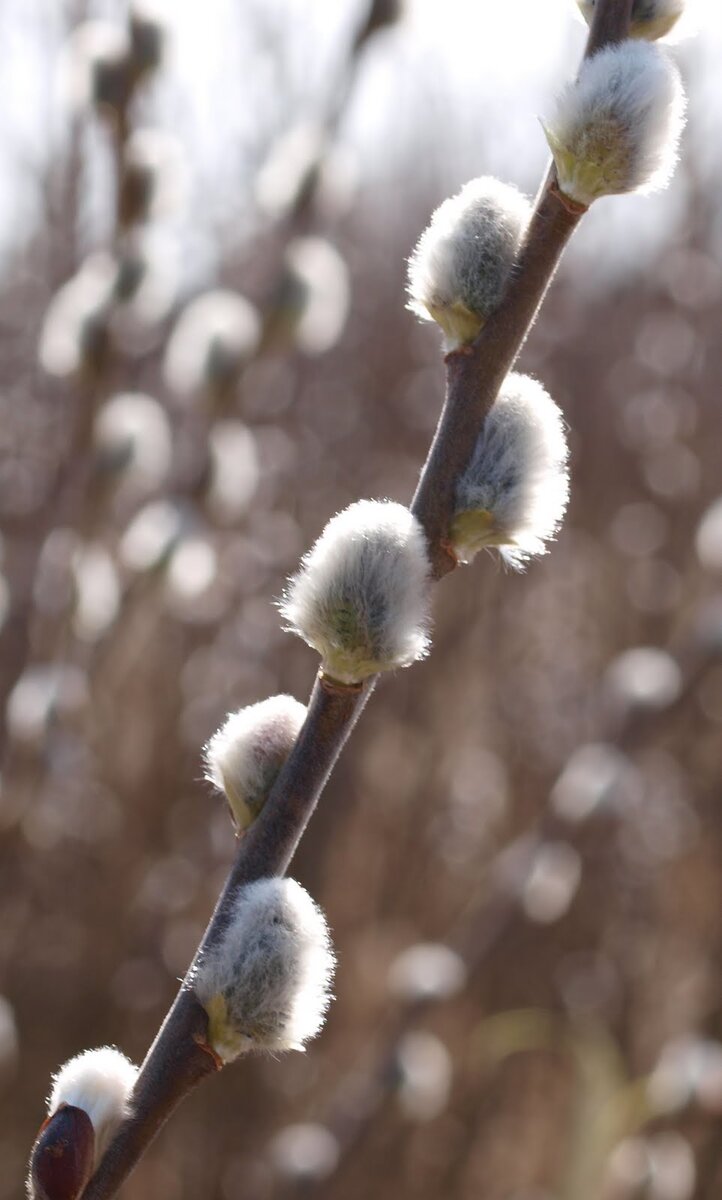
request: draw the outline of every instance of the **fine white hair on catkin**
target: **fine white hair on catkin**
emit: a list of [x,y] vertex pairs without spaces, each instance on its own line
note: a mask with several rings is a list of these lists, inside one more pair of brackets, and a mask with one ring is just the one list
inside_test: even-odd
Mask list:
[[199,963],[193,981],[194,990],[209,1016],[209,1040],[216,1053],[227,1063],[250,1048],[274,1051],[299,1049],[321,1029],[331,997],[330,990],[335,962],[325,916],[308,894],[295,880],[275,877],[259,880],[240,889],[235,899],[232,915],[220,940]]
[[562,520],[568,500],[567,444],[562,413],[541,384],[529,376],[509,374],[483,425],[470,462],[457,484],[455,514],[451,533],[454,549],[461,561],[470,561],[483,546],[496,546],[510,565],[520,570],[529,556],[546,553],[545,541],[554,536]]
[[204,747],[205,777],[227,797],[238,830],[248,827],[258,814],[291,750],[306,716],[306,707],[289,695],[277,695],[229,714],[223,724]]
[[433,214],[429,225],[421,236],[409,261],[408,279],[409,309],[425,320],[435,319],[444,330],[447,349],[474,339],[484,321],[499,305],[530,217],[531,204],[516,188],[488,176],[465,183],[459,193],[443,202]]
[[554,157],[561,191],[580,204],[588,205],[601,196],[637,191],[645,194],[666,186],[676,165],[679,139],[684,124],[685,96],[678,70],[663,49],[646,42],[629,40],[606,48],[584,62],[577,80],[569,84],[557,99],[555,112],[542,124]]
[[429,567],[423,530],[409,510],[396,502],[363,500],[353,504],[332,518],[289,582],[278,607],[289,628],[321,654],[324,673],[343,683],[356,683],[377,672],[408,666],[425,655],[429,646]]
[[53,1077],[53,1086],[48,1102],[48,1111],[51,1116],[61,1105],[66,1104],[82,1109],[88,1114],[94,1129],[96,1140],[95,1147],[97,1160],[120,1123],[129,1112],[129,1099],[139,1069],[116,1048],[107,1046],[80,1053],[64,1064]]
[[[631,18],[630,37],[654,40],[665,37],[676,27],[680,19],[690,7],[689,0],[634,0]],[[577,0],[578,7],[587,22],[591,25],[596,5],[596,0]]]

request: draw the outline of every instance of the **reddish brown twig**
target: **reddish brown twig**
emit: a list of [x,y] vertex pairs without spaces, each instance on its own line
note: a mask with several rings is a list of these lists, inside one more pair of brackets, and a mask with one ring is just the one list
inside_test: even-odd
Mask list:
[[[454,565],[447,546],[455,480],[467,462],[485,418],[504,379],[522,347],[567,242],[582,215],[561,202],[552,170],[542,186],[516,270],[500,308],[491,316],[468,354],[454,353],[447,357],[447,392],[444,409],[411,507],[426,531],[434,576],[441,579]],[[317,680],[298,742],[257,821],[245,836],[198,953],[214,942],[225,927],[230,902],[239,887],[261,877],[285,872],[336,760],[374,685],[371,680],[361,691],[330,689]],[[205,1045],[206,1015],[192,993],[192,967],[140,1071],[133,1097],[133,1115],[124,1123],[83,1194],[83,1200],[110,1200],[183,1095],[217,1066]],[[599,0],[586,54],[627,35],[632,0]]]

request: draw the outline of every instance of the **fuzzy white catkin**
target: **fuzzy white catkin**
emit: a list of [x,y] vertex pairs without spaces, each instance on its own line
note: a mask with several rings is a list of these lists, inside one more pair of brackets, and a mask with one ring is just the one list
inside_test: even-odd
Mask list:
[[312,121],[303,120],[279,137],[272,146],[269,155],[257,173],[254,185],[256,200],[265,213],[277,219],[290,209],[299,195],[303,194],[318,173],[326,146],[327,136],[321,125]]
[[254,306],[242,296],[229,290],[217,289],[203,294],[188,304],[178,319],[168,342],[163,367],[164,376],[169,386],[179,395],[187,395],[198,389],[217,384],[225,385],[238,374],[256,348],[260,334],[260,320]]
[[648,1079],[647,1094],[655,1112],[664,1115],[680,1111],[692,1101],[698,1102],[703,1109],[718,1113],[722,1107],[722,1045],[718,1042],[690,1032],[673,1039],[663,1046],[659,1059]]
[[117,266],[111,258],[103,252],[97,252],[88,256],[76,274],[61,287],[50,302],[43,321],[38,350],[40,362],[45,371],[54,376],[67,377],[93,363],[103,343],[113,299],[113,293],[117,276]]
[[90,19],[77,25],[68,39],[63,50],[61,69],[62,89],[70,105],[76,111],[89,104],[114,105],[122,96],[126,80],[125,72],[130,46],[127,33],[122,25],[99,19]]
[[701,519],[696,532],[695,545],[698,557],[703,568],[709,571],[722,571],[722,497],[718,497],[706,510]]
[[157,500],[149,503],[135,514],[120,540],[118,551],[121,562],[131,570],[139,572],[156,568],[166,561],[180,538],[183,527],[183,516],[178,506],[168,500]]
[[20,741],[29,743],[39,742],[44,736],[52,720],[58,715],[80,712],[88,700],[87,676],[76,666],[58,663],[54,664],[38,664],[27,667],[11,691],[7,704],[6,717],[9,734]]
[[259,880],[239,890],[230,920],[218,944],[211,949],[197,967],[193,987],[209,1016],[209,1042],[224,1063],[251,1049],[275,1051],[299,1049],[321,1029],[329,1002],[334,960],[328,928],[322,911],[295,880],[276,877]]
[[425,539],[420,524],[406,507],[390,501],[363,501],[353,504],[332,519],[308,554],[303,558],[299,572],[291,578],[279,606],[288,627],[319,652],[325,674],[350,685],[378,672],[403,667],[423,657],[428,651],[429,570]]
[[568,500],[567,445],[562,413],[541,384],[529,376],[510,373],[486,419],[469,464],[457,485],[455,515],[451,532],[451,539],[457,558],[468,563],[483,547],[495,546],[511,566],[519,570],[530,556],[546,553],[545,541],[554,536],[562,520]]
[[587,206],[602,196],[638,191],[644,194],[666,187],[676,165],[679,139],[684,124],[685,96],[678,70],[663,50],[645,42],[630,40],[605,48],[583,63],[578,79],[567,86],[558,98],[553,114],[542,124],[554,158],[561,190],[575,202]]
[[115,1130],[129,1111],[129,1099],[139,1069],[117,1049],[107,1046],[78,1054],[63,1065],[53,1078],[53,1087],[48,1102],[48,1111],[51,1115],[63,1104],[80,1108],[88,1114],[94,1129],[96,1161],[107,1145]]
[[579,204],[589,205],[597,198],[628,192],[652,193],[667,185],[675,167],[681,131],[684,126],[686,99],[679,72],[665,52],[645,42],[625,41],[602,50],[583,63],[577,80],[560,93],[553,115],[542,123],[553,155],[561,191]]
[[388,981],[391,992],[407,1001],[447,999],[457,994],[466,982],[466,967],[460,956],[448,946],[435,943],[418,943],[401,952],[392,963],[389,972]]
[[398,1073],[398,1099],[404,1114],[412,1120],[429,1121],[439,1116],[447,1106],[453,1077],[453,1065],[450,1053],[439,1037],[427,1031],[413,1030],[402,1036],[396,1051],[396,1066]]
[[318,1183],[329,1177],[337,1166],[340,1156],[340,1147],[336,1138],[330,1130],[321,1124],[308,1122],[288,1126],[280,1131],[273,1139],[270,1146],[270,1160],[281,1178],[299,1183]]
[[283,765],[290,754],[306,715],[306,707],[288,695],[278,695],[230,714],[204,748],[205,777],[226,795],[237,828],[242,831],[251,824],[260,811]]
[[447,350],[473,340],[485,320],[499,305],[529,219],[531,208],[528,200],[515,188],[488,176],[469,181],[459,193],[443,202],[433,214],[429,225],[421,236],[409,261],[408,281],[409,309],[425,320],[435,319],[443,330]]
[[208,433],[208,446],[210,458],[210,479],[207,492],[209,506],[220,522],[232,522],[237,520],[245,513],[260,483],[261,473],[257,440],[252,431],[239,420],[226,420],[216,421]]
[[79,640],[92,642],[103,635],[113,624],[119,613],[121,602],[121,585],[114,560],[105,546],[99,542],[85,544],[78,549],[73,559],[72,567],[76,596],[73,618],[73,629]]
[[580,746],[571,754],[553,786],[550,795],[550,806],[561,820],[576,824],[586,820],[602,809],[621,809],[631,797],[637,784],[637,775],[634,767],[625,754],[611,744],[601,743],[587,743]]
[[162,227],[152,226],[137,227],[125,237],[120,253],[118,274],[115,292],[118,303],[113,314],[113,337],[121,349],[130,346],[137,347],[138,339],[146,339],[151,328],[168,317],[177,299],[181,268],[177,248]]
[[292,239],[285,254],[287,319],[292,330],[295,342],[299,349],[310,355],[323,354],[335,344],[343,331],[349,311],[351,295],[347,265],[336,248],[325,239],[316,236]]
[[604,686],[612,703],[630,708],[662,711],[676,701],[682,689],[683,679],[679,664],[666,650],[651,646],[638,646],[623,652],[614,659],[605,671]]
[[[667,36],[677,24],[687,7],[687,0],[633,0],[630,37],[653,40]],[[591,25],[596,5],[596,0],[577,0],[578,6],[586,21]]]
[[537,924],[552,924],[566,914],[577,892],[582,877],[582,860],[575,848],[563,841],[550,841],[539,846],[535,854],[529,872],[520,887],[520,903],[527,917]]
[[170,425],[164,410],[155,399],[142,393],[120,393],[109,399],[98,411],[93,426],[93,439],[96,451],[98,468],[106,472],[127,472],[134,482],[150,490],[161,485],[171,466],[173,449]]

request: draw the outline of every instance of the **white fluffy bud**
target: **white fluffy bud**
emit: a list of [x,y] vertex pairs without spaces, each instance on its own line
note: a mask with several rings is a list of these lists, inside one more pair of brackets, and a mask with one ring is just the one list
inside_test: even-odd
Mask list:
[[605,672],[604,684],[611,701],[626,709],[642,711],[662,711],[677,700],[682,690],[683,680],[679,665],[669,653],[657,647],[639,646],[621,653],[614,659]]
[[428,649],[429,570],[423,531],[415,517],[402,505],[388,501],[359,501],[335,516],[302,562],[299,572],[290,580],[279,607],[290,628],[321,654],[324,673],[344,683],[354,683],[378,672],[407,666],[425,655]]
[[603,196],[638,191],[646,194],[667,185],[676,164],[679,139],[684,122],[685,98],[679,72],[663,50],[647,43],[630,40],[605,48],[583,63],[578,79],[567,86],[557,99],[555,112],[542,124],[554,158],[561,191],[579,204],[586,205]]
[[160,404],[154,398],[142,393],[120,393],[109,399],[99,410],[94,421],[93,436],[99,470],[110,473],[127,473],[135,483],[150,490],[160,485],[168,474],[172,460],[172,439],[168,419]]
[[699,1103],[702,1108],[719,1114],[722,1109],[722,1044],[693,1033],[686,1033],[670,1041],[663,1047],[657,1063],[648,1079],[647,1092],[655,1112],[666,1115],[680,1110],[693,1101]]
[[12,737],[26,743],[41,742],[52,720],[59,716],[80,712],[88,700],[88,687],[86,675],[76,665],[59,664],[38,664],[27,667],[14,686],[7,701],[6,719],[8,731]]
[[587,743],[575,748],[553,786],[550,797],[551,807],[558,817],[572,823],[580,823],[608,806],[622,805],[634,786],[637,778],[631,762],[622,752],[611,744],[599,743]]
[[113,336],[121,350],[137,349],[139,345],[147,346],[156,334],[149,328],[168,317],[177,297],[180,270],[177,249],[171,239],[155,226],[137,227],[125,236],[120,250],[115,294],[117,305],[113,315]]
[[117,266],[111,257],[102,251],[89,255],[76,274],[59,288],[49,305],[44,318],[39,345],[39,358],[44,370],[54,376],[67,377],[84,370],[96,370],[105,359],[108,341],[108,325],[117,275]]
[[703,568],[712,571],[722,570],[722,497],[719,497],[707,508],[701,519],[697,529],[695,541],[697,553]]
[[100,19],[91,19],[77,25],[70,36],[64,49],[63,73],[66,93],[72,106],[77,109],[91,104],[116,107],[127,98],[129,85],[128,60],[130,44],[126,31],[122,27]]
[[321,1124],[308,1122],[287,1126],[274,1137],[270,1146],[270,1158],[279,1175],[284,1179],[302,1185],[306,1183],[318,1183],[329,1177],[337,1166],[340,1155],[339,1143],[330,1130]]
[[447,1105],[452,1083],[453,1065],[450,1053],[438,1037],[427,1031],[413,1030],[402,1036],[396,1051],[396,1067],[398,1074],[398,1097],[403,1113],[412,1120],[423,1121],[433,1120],[443,1112]]
[[52,1091],[48,1101],[48,1111],[51,1116],[62,1104],[80,1108],[89,1116],[95,1132],[95,1152],[97,1161],[120,1123],[129,1112],[129,1098],[134,1085],[138,1069],[117,1049],[108,1046],[82,1052],[65,1063],[54,1076]]
[[566,914],[578,890],[582,874],[582,861],[576,849],[566,842],[551,841],[541,844],[536,850],[529,870],[520,888],[520,900],[522,908],[530,920],[539,924],[552,924]]
[[260,331],[260,323],[256,310],[244,297],[231,291],[219,289],[207,292],[191,302],[180,315],[168,342],[164,364],[164,373],[169,386],[179,394],[184,395],[204,387],[226,386],[234,380],[256,348]]
[[304,237],[291,240],[285,255],[285,273],[277,299],[281,319],[286,322],[299,349],[310,355],[322,354],[331,348],[341,336],[349,311],[351,295],[347,265],[337,249],[325,239],[317,237]]
[[394,994],[407,1001],[447,999],[457,994],[466,983],[466,967],[460,956],[449,947],[438,943],[418,943],[401,952],[391,964],[388,979],[390,989]]
[[408,276],[409,308],[424,320],[437,320],[445,335],[445,343],[448,349],[474,340],[485,320],[499,305],[528,222],[531,209],[529,202],[516,188],[488,176],[469,181],[459,193],[443,202],[436,210],[410,258]]
[[237,521],[246,511],[258,487],[261,476],[257,443],[253,432],[239,420],[223,420],[215,423],[208,433],[208,446],[210,458],[210,478],[207,495],[214,515],[222,521]]
[[156,500],[147,504],[135,514],[120,540],[118,551],[121,562],[132,571],[140,572],[154,569],[167,562],[183,531],[183,516],[178,506],[168,500]]
[[262,210],[273,218],[278,219],[290,210],[300,197],[305,196],[316,183],[326,147],[327,136],[321,125],[311,121],[301,121],[281,135],[272,146],[269,154],[257,174],[254,186],[257,201]]
[[267,878],[243,887],[236,896],[230,920],[219,942],[203,957],[195,973],[194,990],[209,1016],[209,1044],[225,1063],[251,1048],[275,1051],[299,1049],[320,1031],[329,1002],[334,960],[327,924],[321,910],[297,882],[284,878]]
[[204,748],[205,773],[207,779],[226,795],[237,829],[242,830],[248,827],[259,813],[280,771],[291,751],[306,715],[305,707],[289,695],[277,695],[229,715]]
[[482,547],[497,547],[510,565],[520,568],[528,557],[545,552],[545,541],[555,535],[564,514],[568,498],[567,447],[562,414],[541,384],[527,375],[510,374],[507,378],[483,425],[470,462],[457,485],[455,515],[451,531],[451,540],[458,559],[469,562]]

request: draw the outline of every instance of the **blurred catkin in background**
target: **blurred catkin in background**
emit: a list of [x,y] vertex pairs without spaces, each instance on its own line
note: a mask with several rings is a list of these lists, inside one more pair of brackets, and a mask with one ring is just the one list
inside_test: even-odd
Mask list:
[[[0,895],[0,1196],[16,1196],[52,1069],[82,1048],[111,1042],[139,1061],[195,948],[235,847],[227,812],[203,779],[202,747],[227,713],[281,691],[305,700],[315,655],[284,633],[273,600],[332,514],[364,496],[408,502],[442,396],[438,338],[404,311],[406,261],[431,211],[468,178],[491,172],[529,191],[548,154],[536,115],[575,69],[584,32],[567,4],[445,5],[443,23],[430,6],[215,3],[171,6],[158,25],[151,9],[118,5],[4,6],[0,19],[10,94],[0,129],[3,229],[0,307],[0,430],[2,781]],[[330,918],[339,965],[328,1029],[304,1056],[246,1061],[192,1096],[136,1171],[136,1198],[415,1195],[509,1200],[714,1197],[722,1182],[717,1124],[722,1105],[720,739],[722,675],[719,352],[721,306],[718,143],[722,106],[715,69],[722,23],[709,6],[696,39],[675,50],[691,100],[681,170],[663,198],[599,202],[571,250],[520,366],[543,379],[571,427],[571,506],[552,551],[517,577],[490,557],[443,584],[429,664],[385,681],[340,764],[293,869]]]

